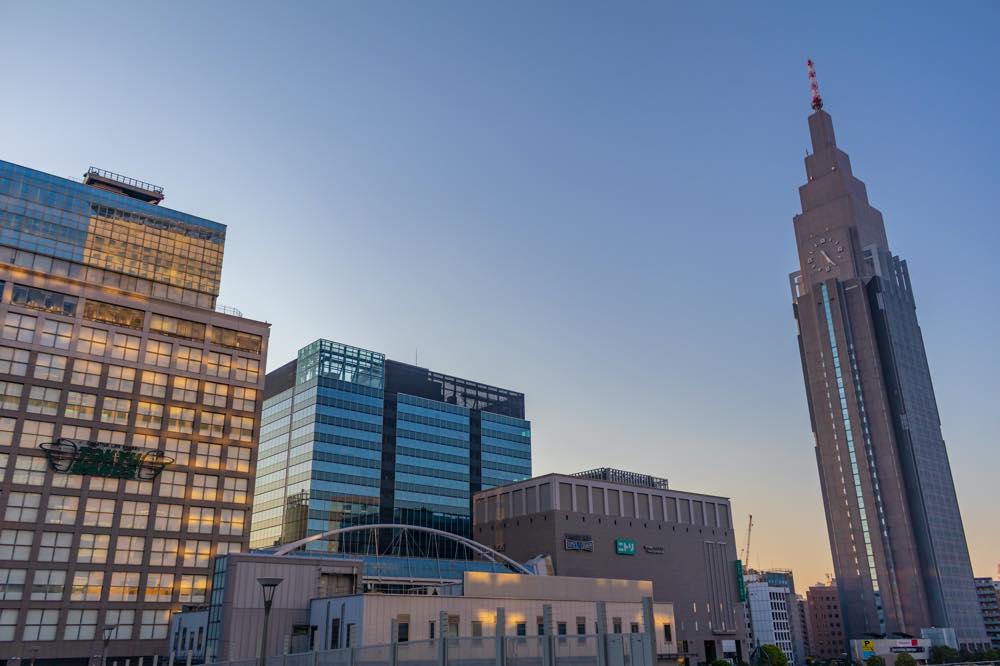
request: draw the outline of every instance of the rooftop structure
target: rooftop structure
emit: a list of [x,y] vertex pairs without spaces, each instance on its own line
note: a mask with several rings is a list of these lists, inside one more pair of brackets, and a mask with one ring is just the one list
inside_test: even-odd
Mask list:
[[664,478],[612,468],[605,467],[579,472],[571,475],[577,477],[605,481],[612,483],[665,490],[668,489],[668,481]]

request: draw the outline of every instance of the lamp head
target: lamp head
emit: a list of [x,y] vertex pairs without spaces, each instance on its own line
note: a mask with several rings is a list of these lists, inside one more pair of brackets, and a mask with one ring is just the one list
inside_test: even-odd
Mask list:
[[116,626],[112,625],[106,625],[103,629],[103,637],[105,641],[110,641],[115,631]]
[[276,588],[284,580],[281,578],[274,578],[262,577],[257,579],[258,583],[261,585],[265,602],[270,603],[273,599]]

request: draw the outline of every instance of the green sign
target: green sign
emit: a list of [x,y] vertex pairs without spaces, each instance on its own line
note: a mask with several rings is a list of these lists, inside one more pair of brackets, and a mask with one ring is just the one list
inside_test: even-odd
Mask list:
[[616,539],[615,544],[616,554],[621,555],[634,555],[636,551],[636,546],[634,540],[626,539]]
[[61,438],[51,442],[42,444],[38,447],[46,454],[51,468],[58,472],[132,480],[154,480],[166,466],[171,464],[175,461],[162,452],[145,450],[130,446]]
[[747,599],[745,582],[743,572],[743,568],[741,560],[736,560],[735,563],[737,584],[738,588],[738,600],[744,603]]

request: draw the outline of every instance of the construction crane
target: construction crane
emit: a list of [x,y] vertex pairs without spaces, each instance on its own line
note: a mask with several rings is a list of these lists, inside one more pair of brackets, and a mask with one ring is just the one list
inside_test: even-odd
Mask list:
[[750,551],[750,547],[751,535],[753,523],[752,514],[750,514],[748,520],[747,534],[741,558],[742,560],[744,571],[749,570],[748,560]]

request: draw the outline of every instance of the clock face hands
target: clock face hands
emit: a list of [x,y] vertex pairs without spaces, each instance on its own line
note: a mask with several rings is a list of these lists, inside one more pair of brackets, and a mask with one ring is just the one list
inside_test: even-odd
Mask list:
[[[813,248],[809,252],[806,261],[806,267],[817,272],[831,272],[833,268],[838,266],[837,262],[832,258],[830,253],[827,252],[827,248],[841,256],[844,251],[843,245],[836,239],[824,237],[814,238]],[[823,262],[817,261],[817,254],[824,260]]]
[[836,262],[834,262],[826,252],[825,250],[821,250],[820,253],[823,258],[831,265],[836,267]]

